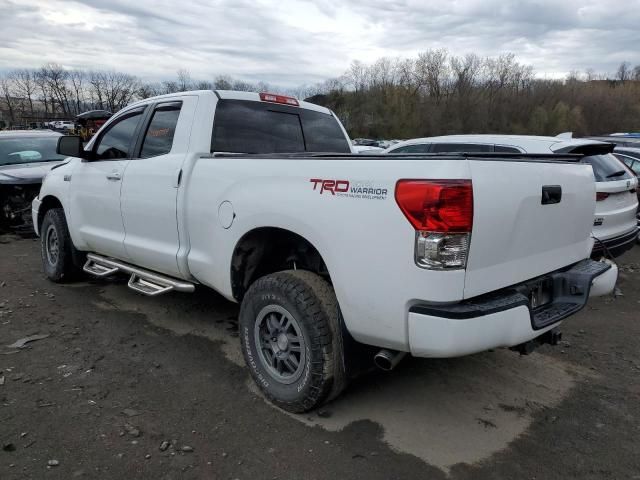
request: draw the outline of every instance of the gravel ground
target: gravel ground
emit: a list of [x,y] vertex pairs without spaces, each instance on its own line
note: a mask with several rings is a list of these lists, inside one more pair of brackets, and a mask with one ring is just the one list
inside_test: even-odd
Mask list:
[[[205,288],[193,294],[170,294],[153,300],[128,291],[125,279],[56,285],[45,280],[41,272],[38,241],[5,236],[0,239],[0,479],[86,478],[213,479],[411,479],[415,478],[640,479],[640,247],[622,257],[621,295],[598,299],[563,325],[564,341],[558,348],[545,347],[525,358],[504,349],[454,360],[405,359],[393,373],[376,372],[356,381],[341,398],[317,412],[300,416],[285,414],[265,402],[252,385],[239,353],[236,319],[238,308]],[[22,348],[9,346],[26,337],[34,338]]]

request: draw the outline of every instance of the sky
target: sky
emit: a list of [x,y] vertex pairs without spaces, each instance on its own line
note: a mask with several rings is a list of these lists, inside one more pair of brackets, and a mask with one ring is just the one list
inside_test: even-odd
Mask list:
[[640,65],[640,0],[333,0],[304,1],[268,0],[0,0],[0,70],[39,67],[50,61],[70,68],[119,70],[152,81],[175,78],[177,70],[186,69],[194,79],[210,80],[222,74],[250,82],[261,81],[285,87],[313,84],[343,74],[354,60],[370,63],[383,56],[413,57],[426,49],[445,48],[455,55],[475,53],[481,56],[493,56],[512,51],[519,61],[533,66],[538,76],[553,78],[563,77],[570,71],[592,68],[597,72],[613,73],[622,60]]

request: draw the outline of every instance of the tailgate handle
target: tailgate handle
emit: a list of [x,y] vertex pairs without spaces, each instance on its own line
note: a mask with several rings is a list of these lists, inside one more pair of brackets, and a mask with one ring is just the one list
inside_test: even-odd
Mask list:
[[562,196],[562,189],[560,185],[546,185],[542,187],[542,193],[541,204],[544,205],[555,204],[560,203]]

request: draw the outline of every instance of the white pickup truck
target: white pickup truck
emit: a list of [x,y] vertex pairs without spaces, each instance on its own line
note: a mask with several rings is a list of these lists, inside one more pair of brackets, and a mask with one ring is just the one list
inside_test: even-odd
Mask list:
[[590,234],[595,204],[595,187],[591,166],[579,164],[574,156],[510,154],[463,154],[384,156],[352,154],[349,139],[337,118],[328,109],[279,95],[222,91],[198,91],[155,97],[130,105],[112,117],[83,150],[78,137],[61,137],[57,151],[73,158],[49,172],[33,205],[34,225],[41,238],[44,273],[53,281],[65,281],[81,270],[101,277],[123,272],[130,275],[129,287],[147,295],[194,290],[196,285],[212,288],[230,300],[241,303],[239,322],[243,353],[252,377],[270,400],[293,413],[310,410],[340,393],[365,356],[390,370],[407,351],[418,357],[453,357],[507,346],[526,352],[535,344],[557,340],[556,328],[564,318],[582,309],[590,295],[610,293],[618,275],[614,264],[588,260],[593,241]]

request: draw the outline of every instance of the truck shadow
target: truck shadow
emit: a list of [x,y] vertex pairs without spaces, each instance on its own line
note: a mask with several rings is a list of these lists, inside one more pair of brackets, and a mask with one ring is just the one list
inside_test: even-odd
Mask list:
[[[336,400],[323,408],[320,414],[294,415],[283,413],[309,426],[338,431],[357,421],[368,420],[378,423],[384,431],[383,440],[395,450],[414,455],[446,472],[456,464],[478,462],[502,450],[527,429],[536,413],[559,404],[579,379],[591,374],[582,369],[540,353],[522,357],[505,349],[455,359],[420,359],[407,357],[393,372],[374,371],[358,379]],[[237,331],[238,306],[207,289],[200,288],[192,295],[171,293],[157,298],[144,297],[127,289],[120,278],[105,284],[101,281],[101,299],[96,305],[101,308],[131,311],[145,315],[150,323],[179,335],[197,335],[217,342],[227,359],[239,366],[244,366]],[[261,396],[254,384],[248,379],[248,389]]]

